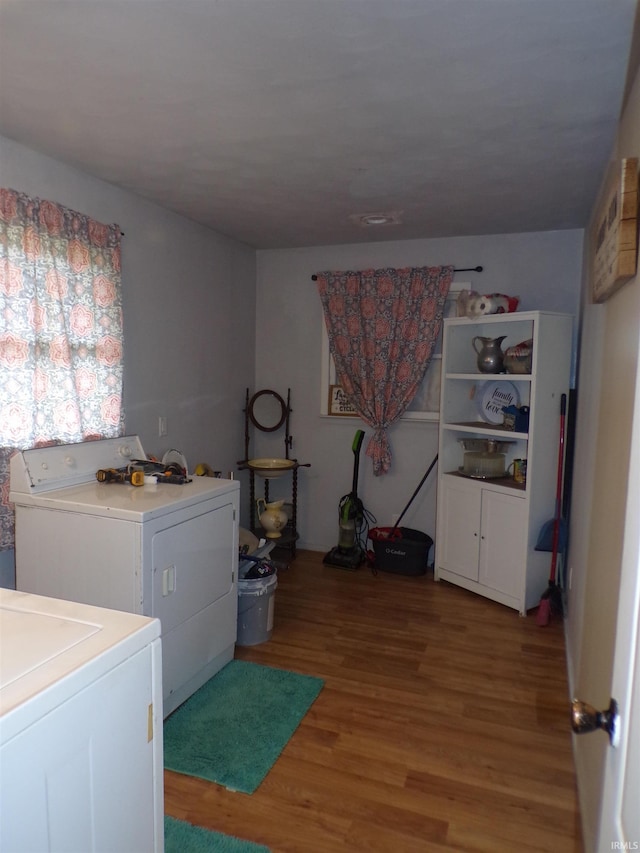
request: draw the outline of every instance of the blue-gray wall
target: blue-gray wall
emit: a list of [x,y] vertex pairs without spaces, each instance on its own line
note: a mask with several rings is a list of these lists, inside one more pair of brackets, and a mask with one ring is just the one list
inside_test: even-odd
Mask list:
[[[127,432],[139,434],[146,452],[160,456],[171,447],[182,450],[191,468],[202,461],[223,472],[233,470],[243,451],[243,420],[244,388],[253,383],[255,358],[255,299],[256,259],[254,250],[162,208],[0,136],[0,184],[34,196],[51,199],[107,223],[117,222],[123,231],[122,256],[125,350],[124,397]],[[167,418],[168,435],[158,436],[158,417]],[[4,553],[0,567],[10,558]]]
[[[256,388],[272,388],[283,395],[291,387],[293,413],[290,426],[294,440],[294,456],[313,466],[300,472],[299,509],[300,546],[323,551],[337,543],[337,508],[340,497],[351,490],[353,459],[351,446],[356,429],[367,426],[357,419],[320,416],[322,311],[312,274],[324,270],[452,264],[461,268],[483,266],[483,273],[458,273],[453,281],[465,281],[481,293],[501,292],[521,297],[520,310],[547,310],[577,315],[581,280],[583,231],[570,231],[446,238],[258,252],[256,356]],[[359,495],[380,525],[391,525],[393,515],[400,514],[437,451],[437,422],[402,422],[389,429],[393,458],[391,473],[375,478],[362,448]],[[401,523],[435,536],[435,475],[425,484]],[[260,434],[255,456],[282,455],[281,436]],[[276,496],[285,496],[285,479],[274,484]]]

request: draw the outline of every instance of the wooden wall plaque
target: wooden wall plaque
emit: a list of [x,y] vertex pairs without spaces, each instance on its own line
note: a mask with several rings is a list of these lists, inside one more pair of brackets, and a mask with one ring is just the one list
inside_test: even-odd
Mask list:
[[636,273],[638,242],[638,158],[625,158],[613,169],[607,180],[606,188],[597,212],[592,239],[593,252],[592,263],[592,300],[597,303],[603,302],[608,298]]

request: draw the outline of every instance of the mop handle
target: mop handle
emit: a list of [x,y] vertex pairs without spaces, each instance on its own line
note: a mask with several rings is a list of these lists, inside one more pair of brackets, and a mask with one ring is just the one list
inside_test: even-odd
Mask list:
[[550,573],[550,580],[555,583],[560,527],[560,515],[563,473],[565,433],[566,399],[566,394],[562,394],[561,398],[560,431],[558,465],[556,495],[556,512],[554,522],[552,548],[552,559]]
[[395,524],[390,533],[388,538],[390,538],[399,526],[401,520],[405,514],[431,472],[438,459],[437,453],[436,455],[414,492]]

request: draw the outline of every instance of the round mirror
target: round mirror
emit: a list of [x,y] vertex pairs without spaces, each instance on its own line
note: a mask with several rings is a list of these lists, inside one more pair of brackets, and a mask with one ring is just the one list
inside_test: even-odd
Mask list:
[[263,431],[271,432],[280,428],[285,421],[287,414],[287,407],[282,397],[274,391],[268,390],[256,392],[249,402],[248,411],[249,417],[254,426]]

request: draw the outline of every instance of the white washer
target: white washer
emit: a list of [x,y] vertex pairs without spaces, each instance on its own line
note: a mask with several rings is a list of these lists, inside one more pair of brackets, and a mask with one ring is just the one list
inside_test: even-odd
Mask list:
[[239,482],[195,476],[189,484],[136,485],[96,482],[97,469],[121,467],[133,459],[147,459],[138,435],[21,451],[12,458],[10,499],[16,506],[16,586],[18,590],[160,618],[162,626],[164,714],[165,718],[233,657],[237,630],[237,590]]
[[78,851],[162,851],[164,846],[161,648],[159,620],[0,588],[0,850],[12,853]]

